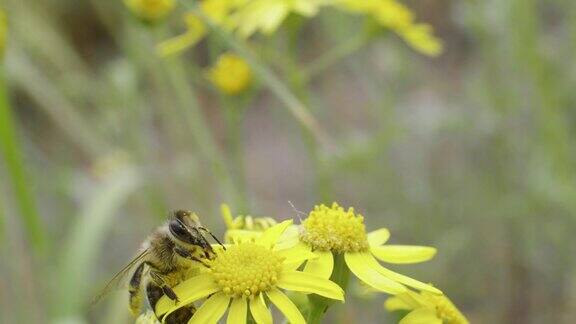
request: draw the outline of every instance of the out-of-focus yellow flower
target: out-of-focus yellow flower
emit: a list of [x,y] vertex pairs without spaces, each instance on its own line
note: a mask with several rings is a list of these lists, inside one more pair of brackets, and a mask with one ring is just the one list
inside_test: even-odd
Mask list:
[[437,295],[426,292],[417,293],[410,290],[406,292],[387,299],[383,306],[389,311],[404,310],[410,311],[400,322],[400,324],[419,324],[423,323],[432,324],[467,324],[469,323],[465,316],[459,311],[449,298],[443,295]]
[[239,6],[231,18],[233,26],[236,27],[240,35],[244,37],[248,37],[259,31],[265,34],[270,34],[276,31],[280,25],[290,13],[295,13],[307,17],[313,17],[318,11],[320,6],[327,2],[324,0],[246,0],[243,5]]
[[264,231],[260,237],[250,242],[239,242],[229,245],[224,249],[216,247],[216,258],[210,262],[209,271],[184,281],[173,288],[180,301],[175,304],[165,295],[156,304],[156,313],[164,318],[177,309],[204,298],[206,299],[194,314],[190,321],[192,323],[217,323],[228,309],[227,323],[236,324],[246,324],[249,310],[253,319],[258,323],[272,323],[272,315],[264,297],[280,310],[290,323],[298,324],[306,322],[299,309],[280,289],[317,294],[324,297],[337,300],[344,300],[344,292],[341,287],[329,280],[296,270],[305,260],[316,257],[313,253],[296,248],[284,249],[277,248],[277,241],[284,231],[291,225],[291,221],[285,221]]
[[424,54],[431,56],[436,56],[442,53],[443,49],[443,45],[441,41],[433,35],[432,29],[430,25],[424,24],[415,24],[399,31],[401,37],[409,44],[415,49],[419,51]]
[[6,47],[7,33],[7,21],[6,16],[3,9],[0,8],[0,59],[2,59],[3,58]]
[[252,72],[249,65],[240,57],[232,53],[227,53],[220,55],[215,65],[208,69],[206,74],[208,79],[222,92],[229,95],[237,95],[243,92],[251,85],[253,78]]
[[440,55],[443,49],[442,42],[433,35],[432,29],[429,25],[416,23],[413,12],[403,4],[395,0],[333,0],[334,5],[342,10],[358,14],[363,14],[371,16],[381,25],[394,31],[406,42],[414,49],[426,55],[435,56]]
[[330,278],[334,267],[334,255],[343,255],[345,263],[352,273],[359,279],[370,286],[380,291],[392,294],[399,294],[407,291],[405,285],[420,290],[428,291],[435,294],[443,294],[440,290],[432,286],[382,267],[377,259],[388,263],[404,264],[422,262],[430,259],[437,253],[435,248],[423,246],[384,245],[390,235],[389,230],[382,228],[370,233],[366,233],[362,215],[356,214],[353,208],[345,210],[336,203],[330,207],[323,205],[315,206],[308,216],[302,223],[300,230],[291,232],[291,237],[287,235],[282,240],[282,246],[295,246],[312,251],[317,254],[319,258],[306,261],[304,271],[324,278]]
[[175,0],[124,0],[125,5],[128,7],[135,16],[144,21],[150,23],[155,23],[165,18],[174,9],[175,5]]
[[[186,27],[186,31],[182,34],[162,42],[157,46],[158,52],[162,57],[178,54],[186,49],[195,45],[205,37],[207,33],[207,28],[198,16],[191,12],[184,15],[184,20]],[[234,0],[204,0],[200,2],[200,8],[206,16],[216,23],[228,28],[229,23],[227,19],[232,9],[235,5]]]
[[253,217],[249,215],[240,215],[234,218],[229,207],[227,204],[221,204],[221,210],[222,216],[226,224],[227,228],[224,238],[226,243],[232,243],[239,240],[246,240],[244,239],[252,240],[261,235],[267,229],[277,224],[277,223],[272,217]]

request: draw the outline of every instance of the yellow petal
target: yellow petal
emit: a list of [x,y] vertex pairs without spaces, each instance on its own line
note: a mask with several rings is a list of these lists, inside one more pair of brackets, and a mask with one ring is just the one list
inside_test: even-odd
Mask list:
[[187,32],[183,34],[164,41],[157,45],[157,51],[161,57],[166,57],[180,53],[188,48],[193,46],[204,37],[204,34],[193,33],[191,32]]
[[266,305],[262,294],[259,295],[251,299],[250,300],[250,310],[253,317],[257,324],[272,324],[273,322],[272,316],[270,311]]
[[417,289],[431,292],[437,294],[443,294],[442,291],[430,285],[424,283],[417,280],[401,274],[395,272],[381,266],[375,258],[370,254],[363,254],[361,257],[366,265],[372,268],[382,275],[390,279],[403,284]]
[[444,322],[437,317],[434,309],[428,308],[421,308],[411,312],[402,319],[398,324],[441,324]]
[[205,301],[202,305],[194,314],[189,323],[198,324],[210,324],[217,323],[223,315],[228,307],[231,298],[224,293],[220,292],[213,295]]
[[284,315],[288,321],[292,324],[307,324],[303,316],[298,309],[294,304],[286,295],[276,288],[273,288],[266,293],[270,300]]
[[273,247],[287,227],[291,225],[293,221],[291,220],[287,220],[273,226],[268,229],[258,238],[256,242],[269,247]]
[[403,299],[398,297],[398,294],[397,296],[391,297],[386,300],[384,304],[385,309],[389,311],[404,310],[410,310],[414,308]]
[[226,204],[221,204],[221,213],[224,220],[228,229],[233,229],[234,227],[234,219],[231,212],[230,207]]
[[385,245],[383,246],[372,246],[371,251],[374,256],[380,260],[386,262],[400,264],[406,264],[424,262],[429,260],[435,256],[437,251],[434,247],[420,246],[394,245]]
[[302,243],[300,243],[295,246],[291,248],[277,251],[276,252],[281,255],[285,258],[284,265],[290,267],[288,268],[294,269],[298,268],[303,262],[310,259],[314,259],[319,258],[317,254],[311,251],[310,247]]
[[385,243],[389,239],[390,235],[390,234],[389,230],[385,228],[382,228],[375,231],[368,233],[368,241],[370,246],[379,246]]
[[245,324],[247,315],[247,302],[245,298],[233,298],[228,314],[227,320],[227,324]]
[[255,240],[261,236],[262,234],[261,232],[257,232],[248,230],[238,229],[230,229],[232,230],[227,230],[225,234],[225,242],[229,243],[236,242],[251,242]]
[[382,275],[374,269],[366,264],[363,253],[345,253],[345,261],[352,273],[361,280],[370,286],[381,291],[392,294],[398,294],[406,291],[406,288],[402,285]]
[[331,276],[334,264],[333,255],[331,251],[316,251],[315,254],[319,257],[315,259],[308,260],[304,269],[304,272],[316,275],[322,278],[328,279]]
[[294,11],[302,15],[307,17],[311,17],[317,14],[318,10],[318,4],[313,2],[309,0],[299,0],[294,2]]
[[207,296],[221,289],[214,283],[210,274],[200,274],[184,281],[173,288],[180,301],[176,306],[174,301],[170,300],[166,295],[160,298],[156,305],[156,314],[170,313],[179,307],[187,305],[197,300]]
[[284,232],[279,239],[274,249],[277,250],[289,248],[294,246],[300,242],[299,239],[299,227],[296,225],[290,225]]
[[317,276],[299,271],[283,271],[277,283],[278,287],[288,290],[317,294],[324,297],[344,301],[344,292],[340,286],[330,280]]
[[405,293],[399,294],[386,300],[384,306],[387,310],[391,311],[398,310],[411,310],[422,307],[427,306],[434,306],[434,304],[430,304],[427,300],[420,295],[420,294],[410,290],[407,290]]

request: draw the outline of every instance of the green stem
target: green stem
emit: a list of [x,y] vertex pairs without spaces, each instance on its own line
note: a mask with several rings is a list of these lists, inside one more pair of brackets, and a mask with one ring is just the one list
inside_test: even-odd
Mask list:
[[53,121],[87,156],[93,158],[101,155],[103,149],[109,147],[104,142],[97,137],[92,125],[80,116],[79,111],[67,98],[63,96],[46,75],[33,64],[25,52],[12,45],[11,51],[16,53],[8,58],[11,59],[9,66],[10,71],[15,83],[23,89]]
[[244,42],[239,40],[216,24],[200,10],[197,4],[192,4],[187,1],[184,4],[186,8],[192,11],[218,36],[232,49],[238,53],[251,67],[255,74],[261,81],[288,109],[297,120],[314,135],[316,140],[331,149],[335,149],[330,138],[307,108],[271,70],[268,66],[260,62]]
[[244,155],[242,135],[242,127],[246,109],[247,108],[239,105],[239,100],[235,98],[230,98],[224,97],[221,99],[226,118],[228,136],[228,150],[230,155],[231,167],[230,167],[232,175],[236,182],[237,194],[236,209],[243,213],[248,212],[249,202],[248,204],[245,172]]
[[216,143],[207,126],[208,124],[201,111],[194,92],[186,76],[184,67],[179,57],[172,57],[164,60],[166,71],[176,94],[179,103],[180,113],[187,125],[188,130],[191,132],[201,153],[211,164],[214,174],[218,179],[223,188],[225,199],[230,199],[236,202],[236,198],[237,193],[222,154],[216,144]]
[[[313,294],[309,295],[310,309],[307,319],[307,324],[315,324],[320,322],[327,310],[336,301]],[[348,284],[350,272],[345,262],[343,254],[334,254],[334,268],[330,280],[337,284],[345,291],[346,291]]]
[[22,156],[22,150],[16,132],[16,126],[10,105],[4,77],[4,69],[0,66],[0,150],[4,158],[13,187],[19,211],[23,219],[28,238],[36,252],[41,252],[45,250],[47,242],[33,192],[31,189],[33,187],[28,179],[25,168],[25,162]]
[[303,82],[307,83],[327,69],[353,54],[363,48],[371,38],[370,34],[365,33],[357,37],[350,37],[344,42],[340,43],[313,61],[307,64],[302,73]]

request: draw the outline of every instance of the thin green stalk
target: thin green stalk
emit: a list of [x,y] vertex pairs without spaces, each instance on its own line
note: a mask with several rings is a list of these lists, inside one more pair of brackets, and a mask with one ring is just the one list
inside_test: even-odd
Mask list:
[[[309,295],[310,311],[307,317],[307,324],[315,324],[320,323],[327,310],[336,301],[313,294]],[[330,280],[337,284],[345,291],[346,291],[348,284],[350,272],[345,262],[343,254],[334,254],[334,268]]]
[[242,133],[243,120],[245,115],[246,107],[240,106],[238,100],[235,98],[223,97],[221,100],[224,112],[226,116],[226,126],[228,142],[228,149],[230,157],[230,167],[232,175],[236,182],[237,194],[237,201],[235,202],[235,206],[240,212],[245,213],[248,211],[249,203],[248,203],[246,182]]
[[[292,91],[303,102],[309,106],[312,99],[312,93],[305,78],[301,68],[298,62],[299,55],[298,48],[298,43],[301,29],[304,19],[293,19],[289,25],[289,31],[287,39],[288,43],[288,50],[289,64],[287,69],[288,77]],[[323,162],[321,149],[313,137],[309,130],[303,127],[302,130],[302,136],[309,156],[312,160],[314,167],[315,186],[319,195],[320,201],[331,201],[332,193],[330,178],[327,174],[325,166]]]
[[43,227],[37,207],[36,200],[32,191],[33,186],[29,180],[25,168],[25,162],[22,156],[22,151],[16,130],[16,126],[10,105],[4,77],[4,69],[0,66],[0,149],[4,158],[10,179],[13,187],[17,205],[24,224],[27,236],[36,252],[40,253],[46,250],[47,242]]
[[243,41],[239,40],[216,24],[200,10],[197,4],[186,1],[184,3],[186,8],[192,11],[218,36],[243,58],[251,67],[255,74],[268,89],[277,96],[277,97],[288,109],[297,120],[313,134],[316,140],[324,145],[328,148],[334,150],[336,149],[327,133],[323,129],[309,110],[289,89],[272,71],[269,67],[259,61],[249,48]]
[[87,123],[78,113],[79,110],[70,103],[60,92],[46,76],[31,63],[26,54],[12,46],[12,50],[15,54],[8,57],[10,70],[13,81],[21,87],[44,111],[53,121],[69,138],[73,142],[84,152],[90,157],[100,156],[102,149],[108,147],[97,138],[91,124]]
[[164,66],[169,79],[177,97],[180,116],[182,116],[200,151],[200,154],[210,162],[214,175],[217,177],[224,192],[225,199],[230,199],[235,202],[237,193],[223,157],[208,127],[208,123],[202,113],[195,94],[185,73],[184,65],[179,57],[172,57],[164,60]]
[[340,43],[324,53],[319,57],[306,65],[303,70],[302,75],[303,82],[308,83],[315,77],[336,64],[362,49],[368,42],[372,36],[366,33],[360,35],[357,37],[348,37],[346,41]]

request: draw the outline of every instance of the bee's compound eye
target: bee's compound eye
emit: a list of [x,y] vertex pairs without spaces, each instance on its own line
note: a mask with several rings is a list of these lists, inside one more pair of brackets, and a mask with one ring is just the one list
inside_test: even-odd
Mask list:
[[189,231],[178,221],[174,220],[169,222],[169,229],[173,236],[182,241],[188,243],[192,244],[194,243],[193,238]]

